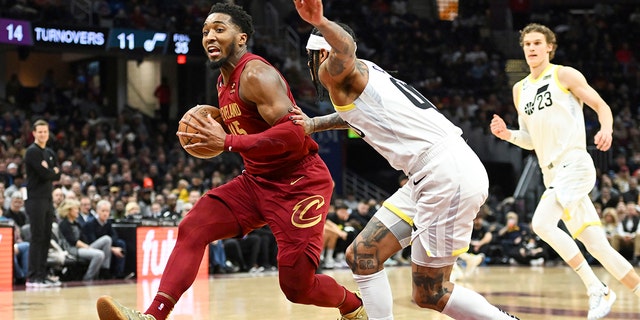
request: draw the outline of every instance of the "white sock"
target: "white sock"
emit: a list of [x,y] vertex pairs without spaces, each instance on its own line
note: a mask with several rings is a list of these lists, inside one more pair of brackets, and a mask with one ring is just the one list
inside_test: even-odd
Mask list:
[[353,275],[354,279],[358,286],[361,294],[364,306],[370,320],[393,320],[393,299],[390,284],[385,269],[382,270],[370,275]]
[[333,261],[334,259],[333,257],[334,253],[334,249],[326,249],[326,254],[325,259]]
[[574,271],[579,275],[586,287],[588,291],[599,288],[603,288],[604,286],[600,280],[596,276],[592,269],[584,259],[583,261]]
[[514,319],[488,302],[483,296],[471,290],[458,285],[456,284],[442,313],[454,319],[492,320],[505,319]]

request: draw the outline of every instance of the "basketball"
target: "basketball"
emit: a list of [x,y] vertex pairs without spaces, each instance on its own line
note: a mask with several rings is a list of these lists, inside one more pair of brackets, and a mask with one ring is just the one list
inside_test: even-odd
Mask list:
[[[194,119],[196,118],[200,119],[206,123],[207,121],[207,115],[210,114],[213,119],[222,125],[223,123],[219,108],[209,105],[196,105],[196,106],[187,111],[183,116],[178,126],[178,132],[194,133],[198,133],[197,129],[196,129],[189,124],[193,123],[196,127],[199,125],[198,121]],[[205,147],[198,148],[185,149],[185,151],[196,158],[205,159],[209,159],[217,156],[222,153],[222,150],[218,151],[213,151]],[[200,139],[188,137],[178,136],[180,143],[183,147],[187,145],[194,144],[200,142]]]

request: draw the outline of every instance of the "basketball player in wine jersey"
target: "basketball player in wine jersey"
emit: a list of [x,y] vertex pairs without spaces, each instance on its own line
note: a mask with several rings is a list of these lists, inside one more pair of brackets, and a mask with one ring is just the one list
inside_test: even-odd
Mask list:
[[200,133],[177,133],[202,141],[185,147],[206,148],[216,151],[238,152],[243,157],[245,170],[231,181],[210,190],[196,203],[179,225],[177,242],[164,271],[156,296],[144,314],[125,307],[110,297],[100,297],[97,307],[101,320],[126,319],[166,319],[180,297],[193,283],[206,247],[215,240],[242,236],[267,224],[273,232],[278,244],[278,266],[280,287],[287,298],[292,302],[340,309],[341,319],[368,319],[360,298],[327,275],[316,274],[323,242],[323,231],[333,189],[333,183],[330,173],[318,154],[318,145],[301,128],[289,120],[295,101],[283,76],[263,58],[248,52],[247,44],[253,32],[251,18],[240,6],[218,2],[211,9],[202,29],[202,42],[211,67],[221,72],[217,82],[218,97],[224,128],[209,116],[209,122],[201,121],[195,129]]

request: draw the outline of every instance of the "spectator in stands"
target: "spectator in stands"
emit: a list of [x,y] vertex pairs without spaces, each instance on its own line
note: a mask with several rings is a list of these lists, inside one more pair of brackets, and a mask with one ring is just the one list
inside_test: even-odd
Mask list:
[[177,195],[178,199],[178,209],[180,209],[179,207],[184,203],[188,202],[189,200],[189,184],[188,180],[184,179],[179,179],[176,188],[171,192]]
[[19,172],[19,167],[15,162],[11,162],[6,165],[6,172],[2,174],[2,177],[4,181],[6,189],[7,188],[13,186],[15,186],[12,188],[18,189],[23,186],[18,184],[17,184],[15,180],[18,175],[22,175]]
[[532,234],[531,231],[527,225],[519,222],[519,216],[514,212],[509,212],[507,215],[507,220],[505,226],[498,231],[499,240],[503,247],[503,251],[505,255],[509,260],[510,264],[523,264],[528,265],[533,259],[544,258],[544,251],[538,244]]
[[228,260],[232,262],[232,264],[238,267],[238,271],[253,273],[259,273],[264,271],[264,268],[259,266],[257,262],[261,246],[260,242],[261,240],[259,236],[252,234],[248,234],[240,238],[231,238],[222,240],[225,251],[225,254]]
[[111,216],[115,219],[118,220],[125,218],[126,207],[126,203],[121,199],[118,199],[114,201],[108,200],[113,203],[112,212]]
[[189,193],[187,203],[194,204],[202,197],[202,195],[201,191],[197,189],[192,189],[194,190],[190,190]]
[[137,201],[140,208],[140,214],[144,217],[149,217],[151,214],[151,209],[150,207],[152,202],[153,196],[153,189],[148,187],[144,187],[146,188],[141,188],[138,193],[138,201]]
[[127,219],[131,219],[138,220],[143,218],[142,214],[141,213],[139,204],[135,201],[130,201],[126,204],[125,209],[125,213],[124,218]]
[[356,210],[359,202],[356,198],[354,193],[350,192],[348,193],[347,193],[345,198],[342,201],[347,205],[350,210]]
[[[620,171],[623,167],[627,166],[627,159],[626,150],[622,148],[620,148],[614,158],[614,162],[609,166],[609,171],[612,172],[616,173]],[[627,131],[626,130],[624,122],[619,116],[616,120],[618,120],[616,123],[622,126],[623,130]]]
[[79,224],[83,227],[88,222],[96,218],[97,214],[93,208],[93,202],[89,196],[81,196],[79,202],[80,200],[80,210],[79,215],[77,220]]
[[277,246],[275,238],[269,226],[266,225],[261,228],[256,229],[249,233],[252,235],[258,236],[260,239],[260,248],[257,261],[258,266],[264,270],[271,271],[275,270],[277,267]]
[[608,187],[610,191],[610,195],[609,198],[616,198],[622,194],[614,187],[613,181],[611,177],[608,173],[604,173],[599,176],[599,180],[596,181],[596,186],[591,192],[591,196],[594,202],[599,202],[597,200],[601,193],[601,189],[604,187]]
[[459,259],[465,262],[465,269],[463,275],[458,274],[458,279],[462,276],[470,276],[478,266],[484,263],[486,257],[489,255],[490,245],[493,240],[493,235],[492,230],[489,224],[484,221],[484,214],[481,210],[475,218],[473,222],[473,228],[471,238],[470,247],[468,251],[460,255],[459,254]]
[[640,149],[636,149],[638,150],[633,150],[631,151],[631,155],[627,163],[632,173],[632,175],[637,177],[638,173],[638,171],[640,168]]
[[[112,220],[110,217],[112,204],[107,200],[102,200],[97,203],[96,210],[97,215],[96,218],[89,220],[82,228],[82,232],[87,242],[92,243],[104,236],[108,236],[111,240],[111,258],[110,274],[119,279],[126,277],[124,273],[126,256],[126,242],[122,239],[119,238],[116,230],[113,226]],[[105,274],[104,277],[109,277],[109,274]]]
[[181,217],[181,213],[178,208],[178,197],[175,193],[171,193],[166,197],[167,203],[166,208],[163,212],[161,217],[162,219],[173,220],[179,220]]
[[160,219],[162,216],[162,208],[161,204],[157,202],[153,202],[150,207],[150,214],[149,218],[154,219]]
[[345,250],[355,238],[359,231],[354,225],[358,226],[357,222],[351,218],[350,210],[346,203],[339,203],[335,205],[334,212],[328,212],[324,230],[324,269],[333,269],[337,265],[340,267],[347,267],[345,259]]
[[620,221],[618,224],[617,234],[613,236],[612,247],[617,251],[622,253],[625,250],[631,251],[631,261],[634,266],[637,266],[640,261],[640,237],[638,233],[640,232],[640,218],[638,210],[638,205],[636,201],[631,201],[626,203],[624,215],[620,216]]
[[181,218],[180,220],[185,217],[193,207],[193,204],[189,202],[185,203],[184,203],[181,208],[181,215],[180,213]]
[[471,237],[470,248],[468,252],[474,254],[480,254],[489,255],[489,247],[493,240],[493,235],[491,226],[485,221],[483,214],[479,213],[476,217],[473,222],[473,229]]
[[602,225],[606,235],[607,239],[612,247],[618,251],[619,251],[614,244],[614,239],[618,233],[619,221],[617,211],[617,209],[613,208],[605,208],[602,213]]
[[28,263],[30,242],[24,241],[21,235],[21,228],[16,223],[14,226],[14,242],[13,246],[14,250],[14,283],[19,284],[25,283],[28,273]]
[[70,176],[65,174],[61,174],[60,177],[60,188],[66,197],[70,192],[74,192],[71,190],[71,186],[73,183],[73,178]]
[[615,208],[617,205],[619,201],[619,197],[618,195],[611,192],[612,188],[608,186],[604,185],[600,188],[600,194],[596,199],[594,202],[600,203],[603,209],[610,207]]
[[[156,203],[160,205],[161,211],[164,211],[166,208],[166,195],[163,193],[156,193],[153,203]],[[169,193],[168,191],[167,193]]]
[[362,199],[358,203],[355,210],[352,211],[350,215],[351,224],[355,228],[357,232],[360,232],[373,216],[376,210],[372,208],[367,200]]
[[639,204],[640,204],[640,189],[638,186],[638,178],[634,176],[630,176],[628,179],[628,190],[622,194],[622,200],[626,203],[630,201],[634,201]]
[[[22,175],[17,175],[13,178],[14,183],[11,185],[7,186],[4,192],[4,197],[9,200],[10,200],[12,194],[16,192],[20,192],[24,190],[20,190],[24,187],[23,181],[24,183],[24,179]],[[9,207],[10,203],[5,203],[5,209]]]
[[232,267],[228,265],[228,261],[226,257],[225,246],[224,248],[223,240],[216,240],[209,245],[209,274],[217,274],[234,273],[235,271]]
[[10,205],[8,209],[4,211],[3,216],[14,221],[14,222],[19,228],[29,223],[29,218],[25,212],[24,203],[22,192],[18,191],[14,191],[11,195],[10,201]]
[[615,172],[613,179],[614,186],[615,186],[618,191],[622,194],[623,194],[629,190],[629,180],[631,176],[629,170],[628,166],[625,165],[621,167],[619,171]]
[[630,67],[634,60],[635,59],[633,51],[630,48],[628,41],[623,41],[620,45],[620,47],[616,50],[615,55],[616,59],[620,66],[621,71],[625,75],[629,74]]
[[111,238],[106,235],[101,237],[90,243],[84,237],[80,225],[77,221],[81,204],[76,200],[64,200],[58,209],[58,213],[61,219],[59,223],[59,240],[62,244],[62,248],[81,260],[89,261],[89,266],[82,279],[85,281],[96,280],[100,273],[107,275],[110,267],[111,259]]
[[52,200],[54,208],[58,208],[59,206],[65,198],[65,195],[61,188],[54,188],[52,192]]

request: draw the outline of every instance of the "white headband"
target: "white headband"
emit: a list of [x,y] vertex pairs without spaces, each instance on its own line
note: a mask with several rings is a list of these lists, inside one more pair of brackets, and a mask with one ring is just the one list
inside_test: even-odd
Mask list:
[[328,51],[331,51],[331,47],[324,37],[316,35],[311,34],[308,40],[306,47],[306,49],[311,50],[317,50],[324,49]]

